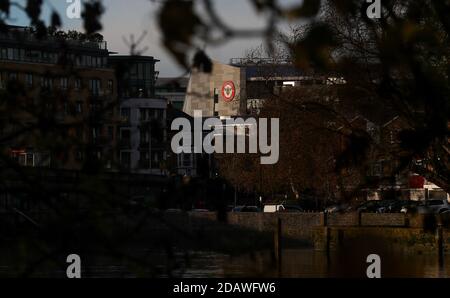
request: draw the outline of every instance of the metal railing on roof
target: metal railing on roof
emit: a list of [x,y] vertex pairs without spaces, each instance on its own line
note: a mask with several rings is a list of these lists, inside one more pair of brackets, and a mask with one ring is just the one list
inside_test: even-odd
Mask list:
[[97,41],[81,40],[66,38],[58,36],[47,36],[42,39],[38,39],[36,35],[30,30],[26,28],[21,28],[20,30],[16,29],[10,31],[6,33],[0,33],[0,41],[7,41],[24,42],[35,43],[40,45],[48,43],[49,44],[64,43],[70,46],[76,47],[80,47],[99,50],[107,50],[107,41]]
[[250,57],[248,58],[231,58],[230,60],[230,64],[233,65],[261,65],[268,64],[266,65],[274,64],[278,64],[276,65],[283,64],[292,64],[292,62],[290,59],[280,58],[268,58]]

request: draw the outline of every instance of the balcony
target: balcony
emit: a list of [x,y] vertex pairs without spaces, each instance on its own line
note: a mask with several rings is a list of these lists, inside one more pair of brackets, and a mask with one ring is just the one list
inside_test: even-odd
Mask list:
[[142,159],[144,160],[140,159],[138,165],[140,170],[141,169],[149,169],[151,168],[151,164],[149,159]]
[[141,142],[139,146],[140,149],[148,150],[150,145],[151,144],[147,141],[148,142]]
[[130,126],[131,124],[130,117],[126,116],[119,116],[119,122],[121,126]]
[[119,147],[122,149],[131,149],[131,140],[129,139],[121,139],[119,142]]
[[93,139],[93,141],[94,145],[99,146],[106,146],[111,145],[112,141],[113,140],[109,137],[101,136],[102,137],[97,137]]

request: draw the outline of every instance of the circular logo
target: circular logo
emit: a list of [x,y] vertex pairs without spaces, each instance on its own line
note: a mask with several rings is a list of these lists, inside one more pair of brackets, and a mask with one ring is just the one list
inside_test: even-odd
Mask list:
[[236,91],[234,83],[232,81],[228,81],[224,83],[222,87],[222,95],[224,99],[225,102],[231,102],[235,97]]

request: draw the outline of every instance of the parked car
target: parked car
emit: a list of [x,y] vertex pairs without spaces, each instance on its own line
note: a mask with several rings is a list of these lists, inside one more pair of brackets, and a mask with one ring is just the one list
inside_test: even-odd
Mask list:
[[265,206],[264,204],[263,212],[268,213],[273,213],[278,212],[284,210],[284,206],[281,204],[266,204]]
[[166,209],[165,212],[168,213],[180,213],[184,212],[182,209],[172,208],[168,209]]
[[417,212],[420,214],[440,214],[446,212],[450,210],[450,205],[447,199],[433,199],[431,200],[421,201],[421,202],[417,207]]
[[386,209],[388,202],[384,201],[374,200],[370,200],[372,201],[367,201],[363,203],[356,207],[356,211],[364,213],[383,213]]
[[333,205],[328,207],[323,211],[326,213],[333,213],[342,212],[346,212],[351,210],[351,206],[347,204],[336,204],[338,205]]
[[282,212],[304,212],[304,211],[300,206],[292,205],[283,205],[284,209]]
[[192,209],[192,212],[200,213],[205,212],[211,212],[207,209]]
[[233,208],[232,212],[260,212],[260,208],[259,208],[256,206],[238,206],[234,208]]
[[404,201],[404,203],[401,208],[400,211],[402,213],[412,213],[417,212],[417,208],[420,203],[419,201]]
[[399,213],[405,201],[401,200],[382,200],[377,202],[380,202],[376,211],[378,213]]
[[402,208],[407,205],[409,201],[403,200],[390,200],[386,205],[384,209],[378,210],[381,211],[383,213],[401,213]]
[[267,204],[266,206],[265,204],[263,211],[266,213],[285,212],[304,212],[304,210],[299,206],[294,205],[276,204]]

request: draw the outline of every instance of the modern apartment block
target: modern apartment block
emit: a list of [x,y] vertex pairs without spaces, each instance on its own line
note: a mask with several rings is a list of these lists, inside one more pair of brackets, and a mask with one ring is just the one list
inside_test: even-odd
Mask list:
[[167,99],[155,98],[155,85],[157,74],[155,70],[155,64],[159,61],[152,57],[146,56],[110,56],[109,60],[111,64],[115,69],[118,82],[118,89],[120,101],[120,115],[121,121],[119,131],[119,141],[118,145],[120,166],[122,170],[134,173],[162,175],[167,175],[166,166],[168,144],[167,131]]
[[183,77],[179,78],[158,78],[156,85],[156,96],[158,97],[167,99],[168,101],[175,109],[182,111],[185,100],[187,92],[187,86],[189,82],[189,78]]
[[63,32],[50,33],[44,37],[38,37],[31,27],[9,27],[8,32],[0,34],[0,89],[2,101],[1,111],[2,153],[9,155],[22,166],[43,167],[76,170],[96,164],[109,169],[115,168],[116,156],[115,150],[117,123],[117,83],[114,70],[108,66],[109,51],[101,36],[86,36],[82,34],[67,34]]

